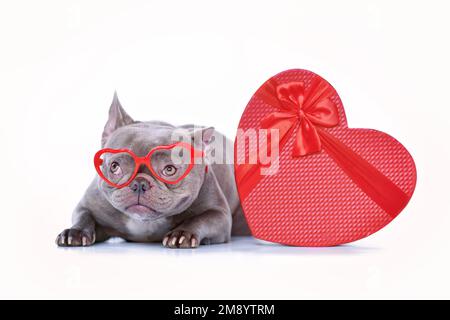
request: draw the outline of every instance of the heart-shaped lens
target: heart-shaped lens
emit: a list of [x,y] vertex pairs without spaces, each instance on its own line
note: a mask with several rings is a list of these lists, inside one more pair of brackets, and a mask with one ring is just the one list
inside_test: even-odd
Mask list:
[[158,149],[153,152],[150,158],[150,164],[152,168],[154,174],[158,176],[162,181],[172,182],[173,183],[177,182],[185,176],[187,172],[191,167],[192,160],[191,153],[191,149],[181,146],[176,146],[169,149]]
[[108,181],[112,184],[118,185],[122,185],[128,182],[132,176],[135,170],[136,166],[134,159],[129,153],[125,152],[104,152],[100,157],[101,161],[100,169],[103,175],[104,179]]

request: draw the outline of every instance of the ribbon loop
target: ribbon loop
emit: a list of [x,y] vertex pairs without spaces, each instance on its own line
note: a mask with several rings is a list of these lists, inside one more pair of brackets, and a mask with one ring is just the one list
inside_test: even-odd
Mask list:
[[269,95],[275,91],[278,103],[274,104],[278,110],[266,116],[262,121],[262,127],[266,129],[278,129],[280,132],[280,146],[283,138],[288,131],[293,130],[297,130],[296,139],[293,150],[293,156],[298,157],[321,151],[322,145],[317,131],[316,126],[320,126],[328,128],[336,126],[339,122],[338,110],[336,106],[329,98],[333,93],[333,88],[329,85],[327,86],[322,83],[315,83],[310,87],[315,90],[305,90],[304,82],[293,82],[276,86],[274,91],[274,83],[270,82],[263,90],[263,96]]

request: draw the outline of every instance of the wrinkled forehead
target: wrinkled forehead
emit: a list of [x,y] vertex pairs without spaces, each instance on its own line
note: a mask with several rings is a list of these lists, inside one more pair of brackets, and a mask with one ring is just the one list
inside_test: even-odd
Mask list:
[[179,141],[188,140],[188,136],[183,132],[176,131],[172,128],[153,128],[134,126],[122,127],[115,131],[105,147],[116,149],[128,149],[134,152],[138,156],[145,156],[152,148],[163,145],[169,145]]

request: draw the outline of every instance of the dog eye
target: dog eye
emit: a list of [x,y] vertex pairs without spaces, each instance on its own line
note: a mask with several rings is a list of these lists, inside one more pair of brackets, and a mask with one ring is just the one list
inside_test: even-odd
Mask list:
[[176,170],[175,166],[171,165],[166,165],[168,166],[165,166],[163,170],[163,174],[166,176],[172,176],[176,173],[177,169]]
[[119,163],[115,161],[111,163],[110,168],[111,173],[112,173],[116,175],[122,174],[120,173],[122,172],[119,164],[117,164]]

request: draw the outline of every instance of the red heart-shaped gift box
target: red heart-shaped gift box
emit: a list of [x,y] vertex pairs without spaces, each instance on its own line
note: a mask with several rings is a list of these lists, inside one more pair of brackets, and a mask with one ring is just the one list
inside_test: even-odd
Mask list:
[[[354,129],[348,128],[343,105],[336,91],[327,81],[310,71],[296,69],[282,72],[267,80],[252,97],[241,118],[235,144],[235,166],[236,180],[243,210],[253,235],[262,240],[297,246],[330,246],[351,242],[365,237],[379,230],[395,218],[407,204],[413,193],[416,181],[416,171],[414,161],[408,152],[397,140],[385,133],[370,129]],[[270,163],[260,155],[262,149],[271,159]],[[259,147],[258,154],[251,148],[255,146]],[[268,142],[269,147],[263,146],[262,142]],[[265,170],[271,166],[277,170]],[[250,142],[256,136],[256,141]]]

